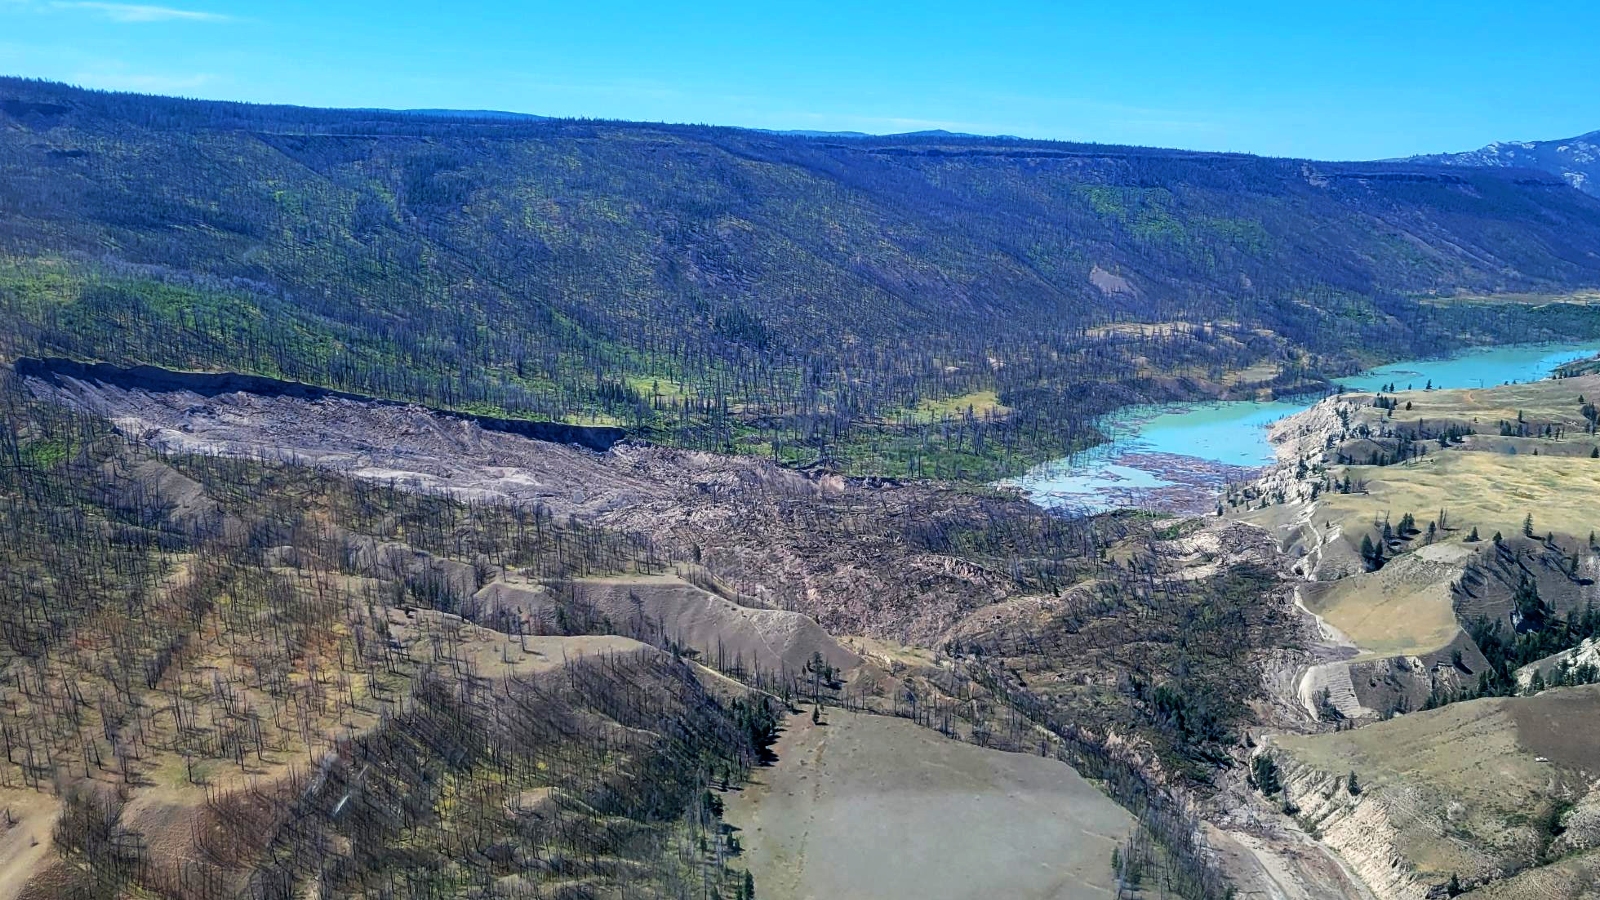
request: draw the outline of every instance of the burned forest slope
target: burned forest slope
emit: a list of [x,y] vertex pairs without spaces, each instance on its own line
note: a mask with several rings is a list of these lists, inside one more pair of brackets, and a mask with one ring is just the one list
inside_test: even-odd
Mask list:
[[1588,309],[1418,303],[1414,297],[1556,292],[1600,285],[1600,202],[1545,174],[1385,163],[1339,164],[1062,143],[935,136],[835,140],[721,128],[264,107],[84,91],[52,83],[0,80],[0,306],[8,352],[204,370],[234,370],[486,414],[616,426],[679,447],[751,453],[859,473],[988,477],[1085,444],[1095,415],[1138,399],[1291,389],[1365,358],[1425,354],[1472,341],[1547,338],[1600,329]]

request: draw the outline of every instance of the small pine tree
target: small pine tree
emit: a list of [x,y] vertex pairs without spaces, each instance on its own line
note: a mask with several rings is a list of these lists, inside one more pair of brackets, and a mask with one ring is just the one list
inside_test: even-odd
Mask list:
[[1542,627],[1549,611],[1548,607],[1541,598],[1538,591],[1537,583],[1524,574],[1521,578],[1512,598],[1515,610],[1519,618],[1529,626],[1536,629]]
[[1252,763],[1252,770],[1257,787],[1263,795],[1269,797],[1277,793],[1281,788],[1278,772],[1278,768],[1274,760],[1268,756],[1264,754],[1255,757]]
[[1525,536],[1530,538],[1534,536],[1533,523],[1533,518],[1530,512],[1525,518],[1523,525],[1523,532]]
[[1473,543],[1478,542],[1480,538],[1478,530],[1475,525],[1471,530],[1467,538],[1467,542]]
[[1362,789],[1358,781],[1356,773],[1352,770],[1348,775],[1347,784],[1347,789],[1350,795],[1355,796],[1359,795]]
[[1362,542],[1360,548],[1360,553],[1363,561],[1369,570],[1376,569],[1378,565],[1378,551],[1370,535],[1363,535]]

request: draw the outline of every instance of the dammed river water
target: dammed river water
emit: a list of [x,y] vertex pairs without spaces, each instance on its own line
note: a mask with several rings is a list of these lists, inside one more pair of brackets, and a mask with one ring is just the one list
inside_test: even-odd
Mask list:
[[[1024,475],[1002,483],[1019,488],[1035,504],[1064,512],[1090,514],[1134,506],[1192,513],[1205,511],[1226,482],[1245,479],[1274,460],[1273,448],[1267,440],[1267,425],[1310,407],[1320,396],[1268,401],[1230,401],[1129,407],[1103,419],[1100,425],[1112,440],[1083,453],[1040,465]],[[1392,383],[1398,389],[1487,387],[1543,379],[1563,364],[1600,353],[1600,342],[1562,344],[1516,345],[1475,349],[1447,358],[1398,362],[1338,380],[1347,389],[1372,392]]]

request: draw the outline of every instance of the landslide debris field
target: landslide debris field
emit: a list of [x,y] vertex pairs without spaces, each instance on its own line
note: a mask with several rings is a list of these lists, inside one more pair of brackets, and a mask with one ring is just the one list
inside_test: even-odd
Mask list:
[[[387,529],[378,559],[397,604],[464,618],[447,654],[476,677],[520,678],[515,635],[616,635],[693,660],[717,691],[725,676],[792,703],[820,701],[904,717],[941,738],[1065,760],[1140,815],[1147,870],[1197,896],[1221,896],[1222,874],[1195,840],[1198,808],[1184,797],[1210,797],[1243,752],[1242,729],[1265,720],[1291,727],[1302,713],[1283,689],[1311,636],[1295,610],[1272,543],[1254,527],[1225,522],[1173,525],[1132,514],[1079,521],[1056,519],[1013,496],[968,487],[855,480],[785,469],[769,462],[628,444],[601,453],[495,432],[423,409],[326,397],[149,391],[65,377],[27,380],[24,407],[61,410],[112,426],[128,444],[128,490],[183,528],[260,542],[262,511],[292,523],[311,512],[256,470],[330,479],[361,496],[414,497],[434,511],[421,530],[378,516],[366,502],[338,504],[318,514],[332,527],[355,513]],[[529,529],[574,557],[560,566],[515,561],[490,548],[526,540]],[[250,481],[251,517],[228,505],[233,476]],[[737,881],[741,861],[708,842],[717,871]],[[275,564],[294,570],[320,557],[289,549],[274,552]],[[54,450],[48,458],[81,474],[101,470]],[[656,868],[664,882],[687,871],[675,864]],[[213,488],[192,472],[227,472]],[[374,621],[399,622],[380,608]]]
[[[1583,294],[1600,275],[1600,203],[1551,177],[1392,163],[1339,164],[927,134],[842,141],[732,129],[316,110],[138,97],[0,77],[0,898],[661,900],[867,894],[1304,900],[1592,897],[1597,841],[1594,687],[1600,676],[1597,375],[1480,391],[1343,394],[1280,426],[1281,465],[1263,476],[1192,470],[1163,498],[1196,518],[1133,511],[1061,519],[986,484],[1095,444],[1103,414],[1136,403],[1303,393],[1372,361],[1600,334],[1600,307],[1525,297]],[[1250,476],[1212,507],[1211,483]]]
[[942,900],[986,896],[1039,900],[1087,900],[1115,895],[1111,855],[1135,825],[1132,816],[1066,765],[1037,755],[999,752],[952,741],[908,721],[828,709],[819,725],[804,714],[790,718],[776,744],[777,765],[760,770],[728,803],[728,820],[749,851],[748,862],[767,899],[915,897]]
[[[1537,466],[1568,465],[1561,479],[1588,478],[1590,455],[1531,451],[1590,440],[1578,391],[1600,393],[1600,377],[1551,382],[1523,398],[1522,418],[1480,441],[1465,403],[1505,404],[1494,395],[1339,396],[1280,426],[1283,465],[1229,495],[1226,515],[1176,521],[1129,513],[1070,521],[1049,516],[1014,496],[964,486],[850,479],[753,460],[621,442],[604,452],[530,439],[417,407],[331,396],[154,390],[65,376],[9,381],[20,491],[41,509],[78,502],[45,485],[73,479],[96,485],[99,517],[135,516],[161,543],[157,598],[180,589],[188,571],[287,582],[318,601],[331,643],[312,657],[255,649],[249,623],[283,603],[221,586],[206,595],[224,620],[198,626],[170,652],[173,615],[112,640],[127,613],[97,614],[66,627],[76,657],[50,650],[14,708],[36,725],[109,687],[29,694],[99,672],[106,641],[142,673],[179,659],[175,686],[118,701],[145,710],[167,689],[190,703],[133,738],[83,742],[58,721],[47,760],[20,765],[13,802],[27,834],[52,833],[47,853],[10,841],[5,862],[39,878],[83,877],[97,852],[52,824],[88,810],[143,838],[162,835],[147,806],[192,820],[197,787],[301,784],[289,757],[348,760],[348,780],[402,751],[443,767],[421,795],[390,783],[372,813],[410,803],[410,825],[296,833],[346,836],[356,861],[334,880],[292,865],[272,877],[363,892],[423,890],[422,863],[364,850],[398,834],[449,857],[491,807],[510,809],[518,836],[496,891],[533,895],[569,881],[604,896],[626,871],[669,892],[694,884],[734,896],[749,878],[765,895],[1100,896],[1134,873],[1191,897],[1222,897],[1228,887],[1297,899],[1418,896],[1449,882],[1484,890],[1582,880],[1594,742],[1556,728],[1541,710],[1579,688],[1512,697],[1596,678],[1585,630],[1599,632],[1587,535],[1540,531],[1484,498],[1406,516],[1385,506],[1402,490],[1447,491],[1445,483],[1405,480],[1448,457],[1471,458],[1498,491]],[[499,705],[530,689],[564,727],[638,729],[624,760],[574,759],[568,780],[501,774],[464,806],[455,794],[489,770],[456,768],[448,728],[398,715],[426,700],[443,719],[491,735],[492,759],[537,759],[545,744],[501,731]],[[572,693],[590,667],[618,683],[670,685],[677,707]],[[1573,530],[1586,513],[1550,479],[1527,483],[1536,518]],[[89,782],[173,785],[174,795],[119,788],[113,801],[43,789],[63,764]],[[672,790],[594,807],[593,784],[638,785],[663,766]],[[548,812],[567,802],[650,835],[639,844],[599,836],[597,817]],[[207,882],[232,885],[260,877],[262,860],[239,850]],[[163,850],[120,862],[125,884],[158,884]],[[1498,767],[1508,787],[1479,796],[1461,784],[1469,772]],[[1397,419],[1406,404],[1436,403],[1440,426]],[[1452,769],[1449,748],[1470,732],[1478,762]],[[693,712],[710,735],[687,740],[666,721]],[[281,700],[282,683],[324,700]]]
[[7,373],[0,381],[0,525],[0,668],[0,809],[0,892],[18,898],[420,897],[491,891],[500,896],[606,896],[623,884],[664,897],[739,889],[743,871],[727,865],[705,797],[710,772],[736,783],[761,760],[781,708],[776,701],[690,663],[659,634],[659,619],[603,631],[585,623],[591,607],[568,595],[549,618],[467,621],[458,612],[473,593],[506,577],[543,578],[555,591],[586,575],[661,577],[661,565],[640,542],[529,508],[468,504],[301,467],[219,456],[159,456],[116,435],[103,420],[29,399]]
[[205,397],[189,391],[135,391],[88,380],[28,381],[43,396],[106,416],[132,438],[166,452],[274,458],[322,467],[367,481],[450,495],[467,502],[538,504],[556,517],[571,517],[655,542],[664,558],[699,562],[725,580],[748,603],[806,612],[834,633],[874,633],[927,642],[968,611],[1020,592],[1007,572],[944,551],[961,549],[1038,554],[1028,563],[1061,568],[1060,581],[1072,581],[1089,544],[1086,536],[1016,502],[961,488],[852,483],[835,476],[814,477],[754,459],[625,444],[605,454],[483,429],[473,423],[414,407],[368,404],[335,397],[316,401],[238,392]]

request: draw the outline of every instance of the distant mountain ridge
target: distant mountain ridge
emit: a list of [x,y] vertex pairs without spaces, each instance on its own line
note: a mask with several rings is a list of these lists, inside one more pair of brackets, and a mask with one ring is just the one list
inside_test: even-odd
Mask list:
[[465,110],[433,108],[398,110],[401,112],[412,115],[446,118],[477,119],[494,119],[524,121],[545,121],[551,117],[527,113],[496,110]]
[[1414,156],[1409,162],[1440,165],[1484,167],[1518,167],[1558,174],[1574,187],[1592,195],[1600,196],[1600,130],[1576,137],[1546,141],[1521,141],[1493,142],[1482,148],[1464,152]]
[[943,129],[933,129],[894,133],[881,134],[856,131],[835,131],[800,129],[752,129],[762,133],[794,137],[829,138],[912,138],[916,137],[957,138],[987,140],[1022,141],[1026,139],[1013,135],[983,135],[965,132],[954,132]]

